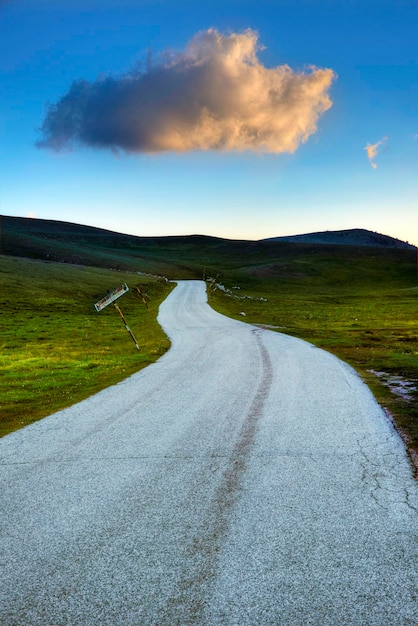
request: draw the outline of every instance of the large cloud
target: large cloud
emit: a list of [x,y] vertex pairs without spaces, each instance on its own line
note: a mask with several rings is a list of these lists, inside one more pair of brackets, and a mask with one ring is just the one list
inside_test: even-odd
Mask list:
[[130,72],[119,77],[98,78],[94,83],[83,80],[74,81],[68,92],[54,105],[49,106],[41,129],[42,137],[37,145],[59,151],[81,143],[96,148],[121,149],[127,152],[148,152],[206,150],[249,150],[274,153],[293,152],[317,130],[318,119],[332,104],[328,93],[335,74],[331,69],[319,69],[312,67],[302,72],[296,72],[286,65],[270,69],[263,66],[256,55],[259,50],[257,33],[251,30],[236,34],[223,35],[213,28],[193,36],[184,53],[161,55],[155,64],[148,62],[146,70]]

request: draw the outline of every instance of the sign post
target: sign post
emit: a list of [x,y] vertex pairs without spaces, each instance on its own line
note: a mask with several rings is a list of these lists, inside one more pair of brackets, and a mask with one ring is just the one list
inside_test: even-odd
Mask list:
[[139,350],[140,349],[135,337],[128,325],[124,316],[120,308],[117,304],[114,304],[114,305],[122,320],[124,324],[126,329],[130,335],[135,344],[137,349]]
[[135,288],[136,290],[136,291],[141,299],[146,308],[148,309],[147,298],[146,294],[143,293],[138,284]]
[[[113,290],[100,300],[94,305],[97,312],[98,312],[110,304],[129,291],[129,286],[125,283]],[[136,348],[139,350],[139,346],[135,337],[128,325],[124,316],[119,306],[115,303],[114,305],[123,322],[126,329],[130,335],[135,344]]]

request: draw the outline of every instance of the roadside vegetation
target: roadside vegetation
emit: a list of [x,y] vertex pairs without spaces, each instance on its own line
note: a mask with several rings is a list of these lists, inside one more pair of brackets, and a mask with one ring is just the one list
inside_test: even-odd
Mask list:
[[[118,382],[156,360],[169,348],[169,342],[156,321],[159,303],[167,296],[173,285],[157,279],[126,272],[0,256],[0,346],[0,436],[17,429],[83,399],[107,386]],[[136,348],[113,304],[97,313],[93,304],[124,281],[132,290],[117,301],[141,349]],[[147,307],[133,289],[139,283],[142,293],[148,294]]]
[[[69,223],[2,216],[0,220],[0,255],[1,308],[0,407],[2,434],[85,397],[131,374],[154,360],[170,345],[155,320],[159,303],[168,293],[172,285],[136,273],[162,274],[172,279],[207,278],[210,304],[225,315],[299,337],[335,354],[353,366],[364,379],[403,435],[411,456],[418,468],[418,321],[417,250],[367,231],[356,231],[350,245],[335,245],[333,233],[325,233],[328,243],[315,243],[306,238],[300,241],[234,241],[205,236],[141,238]],[[132,291],[122,298],[119,303],[142,349],[138,352],[112,305],[98,314],[93,307],[94,302],[123,281],[133,288],[140,281],[150,296],[149,311]]]
[[[318,251],[307,247],[306,256],[300,255],[297,262],[290,264],[288,259],[266,267],[249,266],[239,273],[224,275],[209,283],[209,300],[211,305],[221,313],[249,323],[265,326],[273,330],[299,337],[335,354],[353,366],[367,383],[398,429],[408,447],[411,458],[418,469],[418,297],[415,256],[401,251],[375,251],[345,248],[338,257],[325,249]],[[312,262],[313,255],[317,257],[316,262]]]

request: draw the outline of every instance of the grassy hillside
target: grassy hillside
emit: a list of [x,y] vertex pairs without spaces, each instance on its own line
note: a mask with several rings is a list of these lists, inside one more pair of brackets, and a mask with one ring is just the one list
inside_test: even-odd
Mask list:
[[288,254],[271,264],[259,265],[252,264],[237,272],[226,272],[221,276],[212,284],[209,298],[211,305],[222,313],[250,323],[264,325],[274,330],[299,337],[335,354],[355,367],[371,388],[380,402],[394,418],[409,448],[412,458],[418,451],[418,293],[416,282],[416,253],[402,250],[371,251],[367,248],[337,251],[329,246],[318,248],[305,245],[305,252],[299,251],[291,261]]
[[268,239],[272,241],[287,241],[303,243],[311,243],[334,244],[375,247],[386,247],[402,249],[414,248],[411,244],[392,237],[363,229],[348,229],[350,230],[330,231],[325,231],[306,234],[278,237]]
[[[199,235],[180,237],[137,237],[70,223],[35,219],[0,216],[0,254],[59,262],[161,274],[170,278],[201,278],[204,272],[213,274],[222,273],[266,277],[274,278],[278,274],[286,274],[291,280],[305,276],[311,281],[317,276],[321,279],[323,269],[328,270],[329,262],[333,266],[331,270],[343,269],[341,275],[328,277],[344,280],[348,274],[343,265],[353,263],[355,268],[363,261],[367,264],[369,259],[389,259],[413,258],[414,250],[399,250],[410,256],[400,257],[392,256],[396,249],[382,247],[348,246],[341,245],[267,240],[261,241],[235,241]],[[373,270],[382,277],[379,267]],[[382,270],[391,265],[386,263]]]
[[210,253],[219,240],[208,237],[190,237],[142,238],[70,223],[24,218],[3,217],[0,220],[0,254],[51,261],[132,271],[139,271],[179,278],[190,278],[202,275],[201,251]]
[[[74,403],[109,385],[116,383],[154,361],[169,348],[169,343],[155,319],[160,301],[166,297],[172,286],[161,281],[128,273],[2,256],[0,260],[0,436]],[[140,283],[150,299],[148,310],[132,290],[118,301],[140,346],[138,351],[112,305],[97,314],[93,305],[111,289],[116,287],[126,281],[131,288]]]
[[[417,392],[409,387],[410,394],[399,395],[407,384],[418,386],[418,307],[416,249],[391,247],[279,241],[232,241],[205,236],[150,238],[140,238],[72,224],[3,217],[0,221],[0,250],[1,254],[44,260],[33,263],[3,258],[3,263],[15,263],[3,275],[3,325],[7,329],[8,363],[22,364],[21,388],[36,370],[59,372],[51,363],[42,368],[42,362],[56,345],[60,362],[71,356],[65,367],[76,371],[74,385],[69,377],[63,378],[60,390],[76,389],[81,375],[80,392],[70,391],[67,403],[89,393],[100,384],[107,384],[129,373],[136,368],[141,357],[133,353],[129,337],[112,309],[101,316],[102,334],[97,335],[98,318],[91,304],[101,293],[125,280],[123,273],[107,274],[105,268],[166,275],[170,278],[211,278],[210,304],[225,314],[303,338],[336,354],[353,365],[366,380],[380,401],[395,417],[397,424],[404,432],[410,448],[418,450],[418,429]],[[33,418],[45,411],[39,389],[31,384],[8,398],[7,413],[17,404],[20,414],[30,400]],[[143,353],[144,364],[168,345],[156,329],[155,342]],[[152,283],[155,294],[153,314],[168,288],[163,283]],[[133,315],[145,316],[145,309],[132,299]],[[45,290],[40,305],[31,296],[31,289]],[[114,347],[120,348],[120,332],[128,347],[115,354]],[[107,336],[102,360],[99,337]],[[81,263],[91,268],[75,268],[72,263]],[[131,285],[135,275],[128,273],[127,283]],[[54,375],[49,380],[56,386],[58,377]],[[73,347],[85,345],[83,354]],[[228,292],[215,287],[216,283],[225,287]],[[53,280],[53,272],[62,277]],[[85,281],[87,286],[78,288]]]

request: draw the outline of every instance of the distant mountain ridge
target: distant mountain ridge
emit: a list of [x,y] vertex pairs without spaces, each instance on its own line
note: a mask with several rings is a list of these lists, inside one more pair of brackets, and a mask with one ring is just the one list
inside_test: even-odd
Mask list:
[[361,246],[382,248],[411,249],[416,248],[413,245],[398,239],[385,235],[364,229],[347,229],[349,230],[331,231],[326,231],[304,234],[289,236],[282,236],[264,239],[264,241],[304,243],[327,244],[334,245]]

